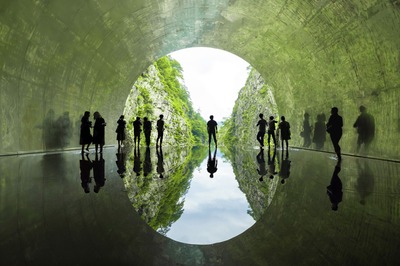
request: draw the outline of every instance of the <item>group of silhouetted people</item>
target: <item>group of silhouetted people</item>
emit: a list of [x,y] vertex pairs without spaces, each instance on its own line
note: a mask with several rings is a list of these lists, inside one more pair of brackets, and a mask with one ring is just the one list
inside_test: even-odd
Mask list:
[[[139,147],[140,143],[140,137],[142,130],[142,128],[145,136],[146,147],[150,147],[151,138],[152,124],[150,120],[146,117],[143,118],[143,124],[140,117],[136,117],[136,119],[133,123],[134,135],[134,143],[135,147]],[[158,119],[156,124],[157,134],[156,145],[157,147],[162,146],[163,139],[164,135],[165,125],[163,118],[164,116],[161,114]]]
[[[259,120],[256,126],[258,126],[257,140],[262,148],[264,147],[264,139],[266,132],[268,135],[268,147],[270,147],[271,139],[271,137],[275,148],[277,143],[276,140],[275,133],[277,121],[275,121],[274,116],[270,116],[268,121],[264,120],[264,116],[261,112],[259,115]],[[290,126],[289,122],[287,122],[284,116],[281,116],[281,121],[278,125],[278,133],[280,136],[282,143],[282,149],[284,149],[284,144],[286,144],[286,149],[288,149],[288,141],[291,137]]]
[[[80,144],[82,147],[81,153],[89,152],[89,147],[91,143],[95,144],[95,150],[97,154],[99,146],[100,148],[100,153],[102,153],[105,142],[105,129],[106,123],[104,119],[98,111],[94,112],[93,117],[95,121],[93,128],[93,136],[91,133],[92,123],[90,120],[90,111],[86,111],[81,119],[80,140]],[[86,146],[86,150],[84,150],[85,144]]]

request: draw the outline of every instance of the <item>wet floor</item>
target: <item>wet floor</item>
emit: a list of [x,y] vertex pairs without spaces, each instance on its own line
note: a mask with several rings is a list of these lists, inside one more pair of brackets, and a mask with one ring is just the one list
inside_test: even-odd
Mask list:
[[157,150],[153,147],[135,152],[118,153],[114,147],[106,148],[103,157],[92,153],[83,157],[76,151],[55,153],[0,157],[0,265],[119,265],[123,264],[138,265],[326,265],[396,265],[398,261],[397,251],[400,246],[400,163],[344,156],[340,165],[331,154],[292,149],[287,153],[248,148],[217,151],[214,162],[214,149],[209,153],[207,148]]

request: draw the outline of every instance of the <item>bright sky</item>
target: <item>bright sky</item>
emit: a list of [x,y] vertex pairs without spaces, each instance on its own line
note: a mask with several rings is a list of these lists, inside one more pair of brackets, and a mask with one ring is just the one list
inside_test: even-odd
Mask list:
[[214,115],[214,119],[218,122],[231,115],[232,110],[239,91],[245,84],[248,74],[247,68],[249,64],[238,56],[222,50],[202,47],[203,48],[190,48],[177,51],[170,54],[172,58],[176,59],[182,65],[185,84],[189,91],[193,105],[195,110],[200,110],[200,113],[207,122],[210,115]]

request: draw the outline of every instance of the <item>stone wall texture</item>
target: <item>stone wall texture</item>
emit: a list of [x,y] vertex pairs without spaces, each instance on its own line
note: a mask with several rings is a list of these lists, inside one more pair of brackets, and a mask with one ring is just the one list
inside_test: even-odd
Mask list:
[[[106,121],[115,121],[123,111],[127,96],[135,80],[157,58],[183,48],[204,46],[222,49],[240,56],[258,70],[273,91],[279,112],[284,112],[295,128],[299,128],[305,112],[313,119],[321,112],[328,116],[331,106],[337,106],[345,120],[344,139],[356,137],[352,125],[358,114],[358,107],[364,104],[375,118],[377,129],[371,153],[375,156],[399,159],[400,146],[397,142],[400,130],[399,104],[400,100],[400,5],[398,0],[299,1],[269,0],[244,1],[212,0],[203,1],[191,0],[87,0],[34,1],[8,0],[0,3],[0,154],[6,154],[74,147],[78,146],[79,121],[84,111],[100,111]],[[107,127],[107,144],[115,144],[114,127]],[[348,145],[342,150],[350,152],[355,148]]]

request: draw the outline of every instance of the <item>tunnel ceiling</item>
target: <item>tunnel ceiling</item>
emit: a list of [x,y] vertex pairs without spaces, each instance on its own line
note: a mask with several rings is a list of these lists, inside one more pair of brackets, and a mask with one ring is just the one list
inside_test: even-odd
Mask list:
[[[376,112],[386,113],[388,121],[396,121],[392,128],[397,132],[400,74],[400,2],[396,0],[356,0],[330,1],[304,0],[298,1],[276,0],[232,1],[217,0],[177,0],[93,0],[25,1],[12,0],[0,2],[0,49],[2,61],[0,88],[1,101],[0,154],[43,149],[41,128],[50,111],[56,116],[68,111],[74,122],[78,121],[84,110],[101,110],[106,119],[115,119],[122,111],[129,90],[140,73],[158,57],[186,47],[206,46],[223,49],[241,57],[253,65],[276,90],[284,90],[292,98],[287,105],[293,114],[299,108],[307,109],[316,103],[336,102],[340,107],[345,98],[355,99],[353,104],[370,103]],[[310,100],[300,98],[304,91],[321,95]],[[285,104],[286,98],[278,95],[278,103]],[[381,110],[382,103],[388,106]]]

